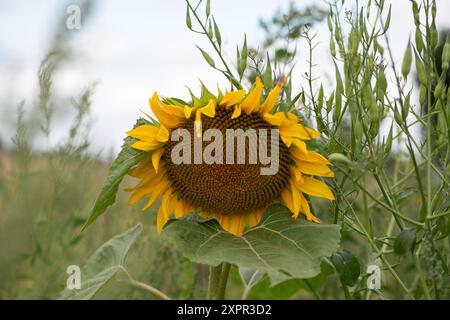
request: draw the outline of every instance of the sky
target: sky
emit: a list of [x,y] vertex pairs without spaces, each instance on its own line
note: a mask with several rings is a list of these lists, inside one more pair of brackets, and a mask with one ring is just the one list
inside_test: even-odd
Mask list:
[[[200,79],[212,89],[219,85],[226,86],[226,79],[207,65],[195,45],[213,52],[203,36],[188,31],[185,22],[185,0],[164,1],[144,0],[121,1],[117,0],[94,0],[94,10],[92,15],[84,20],[82,11],[81,29],[70,31],[70,46],[75,59],[58,71],[53,80],[54,92],[61,97],[78,96],[84,87],[98,81],[92,100],[92,125],[90,137],[93,150],[106,152],[111,149],[117,153],[125,133],[144,112],[151,113],[147,101],[155,91],[163,95],[188,98],[187,86],[199,93]],[[39,64],[47,52],[57,23],[65,14],[68,5],[72,3],[54,0],[0,0],[0,136],[2,142],[8,144],[13,133],[12,123],[17,116],[13,107],[25,98],[27,109],[36,101],[38,92],[37,75]],[[225,55],[228,61],[234,62],[236,43],[242,44],[245,32],[250,46],[257,47],[265,36],[258,23],[259,19],[268,19],[278,10],[285,11],[291,0],[229,0],[225,1],[211,0],[211,10],[221,30]],[[392,20],[389,34],[396,63],[400,64],[403,52],[413,27],[409,0],[394,0],[392,4]],[[324,83],[333,79],[331,58],[328,53],[329,31],[324,23],[314,27],[319,42],[316,58],[319,64],[315,74],[322,77]],[[45,146],[58,144],[67,134],[67,120],[52,123],[52,133]],[[437,28],[449,27],[450,0],[438,0]],[[300,74],[306,70],[306,48],[300,46],[294,84],[298,89],[302,85]],[[303,1],[294,1],[300,8],[312,3],[326,7],[325,1]]]

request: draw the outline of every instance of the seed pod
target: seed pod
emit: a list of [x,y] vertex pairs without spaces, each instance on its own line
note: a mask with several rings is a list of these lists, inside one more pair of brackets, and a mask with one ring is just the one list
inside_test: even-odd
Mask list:
[[434,93],[434,97],[437,99],[444,99],[445,91],[444,91],[446,83],[445,81],[446,79],[446,75],[447,74],[443,73],[438,82],[438,83],[435,88]]
[[192,29],[192,23],[189,12],[189,7],[187,7],[186,12],[186,24],[189,29]]
[[405,99],[403,103],[402,110],[402,117],[404,121],[406,120],[409,112],[410,102],[410,96],[411,92],[409,92]]
[[197,47],[200,51],[205,60],[211,67],[215,68],[215,63],[214,61],[209,54],[199,47],[197,45]]
[[[398,109],[396,106],[394,109],[394,118],[398,125],[402,126],[404,119],[403,120],[402,116],[398,110]],[[395,105],[397,105],[396,102]]]
[[422,34],[419,27],[416,27],[415,36],[415,38],[416,48],[419,53],[423,50],[423,43]]
[[372,91],[369,85],[365,85],[362,90],[363,106],[364,110],[368,110],[370,107],[372,103]]
[[336,51],[335,44],[333,38],[334,37],[330,37],[330,51],[333,57],[336,58]]
[[431,38],[431,48],[436,48],[438,41],[438,33],[434,19],[430,28]]
[[423,64],[420,59],[420,58],[416,53],[415,55],[416,69],[417,71],[420,83],[422,85],[426,87],[428,86],[428,78],[427,73]]
[[207,0],[206,8],[205,9],[206,17],[209,17],[210,13],[210,0]]
[[412,9],[414,18],[414,22],[417,28],[420,24],[420,22],[419,9],[417,4],[418,3],[414,0],[411,1],[412,5]]
[[436,2],[437,1],[433,0],[431,11],[433,19],[433,21],[436,16],[437,10]]
[[208,33],[209,38],[212,39],[213,37],[213,30],[211,20],[209,20],[209,24]]
[[409,40],[408,43],[404,53],[401,70],[403,78],[406,79],[409,73],[410,73],[412,61],[412,52],[410,42]]
[[336,64],[335,65],[335,70],[336,82],[336,86],[339,91],[342,92],[344,91],[344,89],[341,75],[340,74],[339,70]]
[[342,100],[342,94],[339,88],[339,87],[336,88],[335,101],[335,106],[332,117],[333,122],[336,123],[339,119],[341,114]]
[[323,87],[321,84],[319,91],[317,103],[317,107],[318,109],[317,111],[320,115],[323,106],[324,92]]
[[328,99],[326,103],[326,108],[327,114],[329,114],[333,105],[334,99],[334,90]]
[[363,129],[361,121],[355,121],[354,128],[354,132],[355,136],[359,138],[363,136]]
[[348,164],[348,165],[352,164],[351,160],[344,155],[345,154],[339,153],[333,153],[328,156],[329,161],[333,163],[339,163]]
[[448,38],[443,48],[442,57],[442,67],[443,71],[444,71],[448,70],[449,66],[450,58],[450,41]]
[[338,41],[338,44],[341,39],[341,34],[339,26],[337,24],[335,32],[335,39],[337,43]]
[[385,144],[385,154],[386,156],[389,155],[392,147],[393,135],[393,124],[391,124],[390,130],[387,138]]
[[421,84],[420,86],[420,90],[419,101],[422,106],[425,103],[427,94],[427,91],[425,86]]
[[270,88],[272,84],[272,72],[269,54],[267,52],[267,63],[265,71],[263,78],[264,88],[265,86],[266,90],[270,89]]
[[376,86],[376,90],[377,100],[381,102],[385,99],[384,98],[387,88],[387,81],[383,70],[380,69],[378,73],[377,72]]
[[215,39],[216,39],[219,46],[220,47],[222,42],[221,41],[221,35],[220,30],[214,18],[213,17],[214,29]]
[[327,22],[328,28],[331,34],[333,31],[333,27],[331,19],[331,17],[329,14],[327,17]]
[[383,33],[386,33],[390,25],[391,17],[391,6],[390,4],[388,14],[386,19],[384,28]]

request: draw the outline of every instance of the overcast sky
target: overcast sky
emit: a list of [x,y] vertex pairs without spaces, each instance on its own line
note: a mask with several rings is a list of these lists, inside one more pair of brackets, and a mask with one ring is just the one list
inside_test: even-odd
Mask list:
[[[181,0],[163,1],[144,1],[96,0],[93,14],[86,23],[81,25],[81,30],[74,32],[71,43],[77,58],[55,75],[54,89],[60,96],[77,96],[84,87],[99,80],[92,102],[92,115],[94,119],[91,136],[94,149],[108,150],[112,147],[117,152],[126,131],[131,127],[136,118],[142,115],[141,110],[149,111],[148,99],[155,90],[162,95],[187,97],[186,86],[198,90],[200,79],[211,88],[215,88],[217,83],[225,85],[226,81],[222,75],[207,66],[194,44],[213,52],[201,36],[188,31],[185,25],[185,2]],[[6,124],[16,117],[10,108],[24,99],[29,107],[37,98],[37,72],[40,62],[45,55],[59,18],[64,15],[67,5],[58,0],[0,0],[0,133],[2,142],[9,142],[12,128]],[[260,18],[270,18],[277,9],[286,10],[290,0],[230,0],[224,1],[212,0],[212,11],[222,31],[223,45],[226,55],[234,62],[236,42],[241,44],[245,32],[250,45],[255,46],[263,39],[263,33],[257,24]],[[390,36],[396,61],[400,63],[408,37],[413,27],[409,0],[392,1],[392,16]],[[329,32],[325,25],[316,25],[315,31],[321,44],[317,49],[317,61],[320,67],[316,72],[325,82],[330,68],[331,59],[328,55]],[[438,28],[449,27],[450,0],[439,0],[438,5]],[[298,88],[302,85],[299,75],[306,70],[306,55],[305,48],[300,47],[295,83]],[[67,131],[63,124],[54,124],[50,143],[57,143]],[[313,3],[325,6],[325,1],[304,1],[295,1],[300,7]]]

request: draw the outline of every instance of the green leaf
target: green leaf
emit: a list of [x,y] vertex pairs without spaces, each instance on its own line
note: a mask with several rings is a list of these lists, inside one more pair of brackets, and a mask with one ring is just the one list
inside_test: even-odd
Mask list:
[[268,208],[263,215],[259,224],[253,228],[248,230],[240,237],[236,237],[224,231],[215,220],[208,220],[204,222],[197,222],[186,220],[171,220],[166,226],[162,234],[163,239],[173,244],[191,261],[216,266],[223,262],[227,262],[242,267],[256,269],[269,275],[273,284],[291,278],[310,278],[316,276],[320,271],[320,257],[329,256],[338,249],[340,238],[339,225],[316,224],[309,222],[302,218],[294,221],[291,217],[291,213],[284,206],[275,205]]
[[210,0],[207,0],[206,8],[205,11],[206,17],[209,17],[210,13]]
[[355,285],[358,279],[361,272],[361,266],[356,256],[349,252],[345,250],[341,251],[335,253],[331,258],[331,260],[340,276],[340,279],[343,285],[350,286]]
[[192,29],[192,23],[189,12],[189,7],[187,4],[186,15],[186,24],[189,29]]
[[404,229],[396,238],[394,242],[394,253],[397,255],[404,255],[408,252],[413,252],[414,250],[415,245],[416,241],[416,230],[414,229]]
[[[126,137],[121,151],[110,167],[108,173],[107,177],[88,219],[83,226],[81,231],[85,230],[90,225],[102,214],[106,211],[107,208],[115,202],[117,190],[124,177],[128,172],[129,170],[147,157],[147,153],[137,150],[131,148],[131,145],[137,140],[131,137]],[[135,127],[148,123],[147,121],[141,118],[136,121]]]
[[197,47],[200,51],[206,61],[211,67],[215,68],[215,63],[214,61],[209,54],[199,47],[197,45]]
[[321,264],[321,270],[319,274],[312,278],[306,279],[292,279],[279,283],[275,285],[271,285],[269,279],[265,278],[256,284],[253,288],[249,296],[249,299],[274,299],[285,300],[291,298],[302,289],[307,291],[312,292],[311,287],[315,290],[317,290],[324,286],[329,276],[335,273],[334,267],[324,259]]
[[220,47],[222,42],[221,37],[220,29],[219,28],[214,18],[213,17],[214,30],[214,34],[216,39],[219,46]]
[[64,289],[59,296],[59,300],[87,300],[92,298],[108,281],[112,279],[119,270],[123,270],[123,266],[125,262],[128,252],[140,235],[143,227],[139,224],[118,235],[117,235],[98,248],[88,259],[86,263],[81,269],[81,288],[72,290]]

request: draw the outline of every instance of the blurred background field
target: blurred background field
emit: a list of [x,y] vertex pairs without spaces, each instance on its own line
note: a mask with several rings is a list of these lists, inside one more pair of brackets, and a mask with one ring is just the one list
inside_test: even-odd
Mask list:
[[[106,176],[108,165],[116,154],[126,131],[143,110],[147,111],[147,100],[153,90],[176,96],[188,96],[184,86],[199,88],[198,78],[214,87],[216,83],[225,84],[226,80],[208,68],[193,43],[206,44],[193,35],[185,36],[185,2],[166,4],[151,1],[151,5],[141,2],[134,8],[131,3],[123,12],[123,2],[80,2],[83,15],[82,30],[71,32],[64,27],[66,6],[54,1],[40,0],[33,5],[47,8],[36,10],[38,17],[30,16],[28,4],[21,2],[0,2],[0,19],[11,24],[7,28],[1,24],[0,49],[0,189],[0,299],[55,299],[66,284],[66,267],[73,264],[81,265],[102,243],[140,222],[144,225],[144,233],[130,252],[126,267],[136,280],[148,283],[175,298],[205,298],[208,270],[207,266],[192,265],[173,248],[159,240],[155,230],[155,208],[142,212],[139,206],[127,206],[127,193],[119,192],[117,202],[83,234],[79,234]],[[261,19],[275,25],[273,18],[297,8],[301,11],[296,24],[311,24],[323,40],[322,45],[329,46],[324,12],[319,10],[311,12],[304,11],[312,2],[267,1],[225,2],[213,1],[213,8],[221,27],[227,34],[224,41],[230,56],[234,56],[235,42],[242,42],[245,31],[253,48],[269,39],[274,30],[257,22]],[[269,289],[267,278],[256,286],[249,297],[283,299],[316,297],[313,291],[297,279]],[[394,53],[400,63],[411,21],[401,10],[410,10],[409,1],[394,1],[392,35]],[[120,274],[94,297],[100,299],[149,299],[154,297],[123,282],[124,276]],[[359,235],[343,230],[343,246],[367,263],[369,251]],[[328,299],[343,298],[338,277],[335,273],[324,281],[322,296]],[[399,195],[403,212],[416,212],[420,198],[406,189],[403,195]],[[409,259],[396,257],[397,271],[410,282],[416,281],[412,263]],[[383,291],[387,298],[401,298],[402,294],[389,273],[384,272]],[[318,49],[317,61],[324,61],[318,72],[331,86],[335,77],[326,70],[332,63],[332,59]],[[237,270],[233,268],[227,298],[241,298],[242,286]],[[387,214],[375,206],[370,212],[374,230],[384,229],[388,222]],[[327,202],[316,201],[315,207],[319,217],[330,224],[334,221],[332,208]],[[440,28],[448,27],[449,1],[438,1],[439,8],[438,23]],[[367,199],[360,197],[353,204],[362,218]],[[305,60],[306,50],[301,44],[296,54],[300,62]],[[296,68],[296,74],[304,73],[307,65],[302,62]],[[387,170],[394,170],[394,156],[386,161]],[[373,181],[368,178],[366,188],[378,192]],[[31,41],[33,47],[23,46],[28,37],[40,39]],[[121,189],[134,183],[129,178],[121,185]],[[293,83],[298,87],[302,85],[297,76]],[[155,19],[154,24],[146,23],[145,19]],[[415,182],[412,178],[408,185],[414,188]]]

